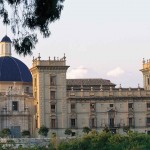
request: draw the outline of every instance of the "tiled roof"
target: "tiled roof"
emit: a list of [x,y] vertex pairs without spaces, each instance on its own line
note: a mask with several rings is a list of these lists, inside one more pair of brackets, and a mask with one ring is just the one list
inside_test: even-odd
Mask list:
[[5,42],[12,43],[12,42],[8,36],[7,35],[3,37],[1,41],[1,42]]
[[67,79],[67,86],[82,86],[80,85],[87,86],[98,86],[102,85],[109,86],[115,86],[115,84],[110,82],[110,80],[102,79],[96,78],[98,79]]
[[28,82],[32,82],[32,77],[30,72],[27,66],[21,61],[13,57],[6,56],[4,57],[0,57],[0,81],[13,81]]

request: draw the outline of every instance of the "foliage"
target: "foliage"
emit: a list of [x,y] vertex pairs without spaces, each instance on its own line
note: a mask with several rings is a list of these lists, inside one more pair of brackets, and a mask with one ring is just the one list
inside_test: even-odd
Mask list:
[[41,126],[38,132],[39,134],[46,137],[48,134],[49,129],[45,126],[43,126],[45,125]]
[[123,129],[123,131],[127,133],[130,129],[130,126],[124,126]]
[[10,140],[7,140],[6,144],[4,146],[5,149],[10,149],[8,150],[16,149],[14,147],[16,146],[15,142],[13,140],[9,139]]
[[83,132],[87,134],[92,130],[88,127],[83,127],[82,133]]
[[58,147],[58,150],[67,150],[65,149],[72,150],[148,150],[150,147],[150,136],[145,134],[137,133],[130,133],[126,135],[117,134],[113,134],[110,132],[103,132],[95,134],[97,132],[90,132],[90,134],[87,134],[85,135],[81,138],[72,139],[65,141],[61,141],[61,142]]
[[[55,149],[60,150],[149,150],[150,148],[150,135],[139,133],[134,132],[136,133],[131,132],[125,135],[117,134],[113,134],[110,132],[104,132],[98,133],[94,131],[95,132],[90,132],[89,134],[85,134],[83,137],[77,138],[61,140],[61,142],[57,136],[56,136],[51,139],[51,143],[49,145],[40,147],[36,145],[33,147],[27,148],[19,147],[18,150],[57,150]],[[0,145],[0,149],[5,150],[5,149],[9,149],[14,150],[14,143],[12,140],[8,140],[5,146],[1,142]]]
[[64,134],[67,135],[71,135],[72,134],[72,130],[70,129],[66,129]]
[[50,141],[50,149],[52,150],[55,149],[53,150],[58,150],[59,139],[56,134],[57,133],[53,133],[52,136],[51,140]]
[[3,20],[3,23],[11,27],[13,33],[16,37],[13,41],[14,46],[18,54],[23,54],[24,56],[28,54],[32,54],[32,49],[35,48],[35,44],[38,42],[37,38],[37,34],[35,34],[35,31],[39,30],[40,32],[45,38],[50,36],[49,24],[50,24],[60,18],[61,10],[62,12],[63,7],[62,2],[63,4],[64,0],[0,0],[0,16]]
[[7,137],[11,135],[11,132],[9,128],[4,128],[1,132],[1,136],[3,137]]
[[26,130],[23,130],[21,134],[22,134],[23,137],[28,136],[30,136],[30,131]]
[[54,131],[52,134],[52,138],[55,138],[56,137],[56,133]]
[[110,130],[106,125],[105,128],[102,130],[105,132],[110,132]]

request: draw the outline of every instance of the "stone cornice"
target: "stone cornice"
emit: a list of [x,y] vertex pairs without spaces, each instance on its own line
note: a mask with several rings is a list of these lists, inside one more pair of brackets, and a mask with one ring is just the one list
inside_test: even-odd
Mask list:
[[66,70],[71,66],[37,66],[30,69],[30,71],[32,71],[36,69],[41,70]]
[[149,100],[150,102],[150,97],[144,97],[146,96],[142,97],[69,97],[66,99],[71,100],[82,100],[86,101],[93,100]]

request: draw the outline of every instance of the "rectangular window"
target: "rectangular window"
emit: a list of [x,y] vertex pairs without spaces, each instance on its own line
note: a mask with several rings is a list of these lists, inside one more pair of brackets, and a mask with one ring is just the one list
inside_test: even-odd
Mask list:
[[110,104],[110,107],[113,107],[113,104]]
[[129,109],[133,109],[133,103],[129,103],[128,106]]
[[55,105],[51,105],[51,112],[55,112]]
[[75,104],[73,102],[71,105],[71,112],[75,111]]
[[56,76],[51,76],[50,79],[50,85],[55,86],[56,84]]
[[91,120],[91,127],[94,128],[95,126],[95,119],[93,117]]
[[18,101],[13,101],[12,104],[12,111],[18,111]]
[[150,124],[150,118],[147,118],[147,123]]
[[133,118],[129,118],[129,125],[130,127],[133,126]]
[[74,128],[76,124],[75,123],[75,119],[71,119],[71,127]]
[[91,111],[95,111],[95,103],[91,103],[90,106]]
[[71,104],[71,109],[75,109],[75,104]]
[[53,101],[55,98],[55,91],[51,91],[50,93],[50,97]]
[[147,108],[150,109],[150,103],[147,103]]
[[51,128],[56,128],[56,119],[51,119]]
[[114,127],[114,118],[110,118],[110,127]]
[[29,86],[28,88],[27,86],[25,91],[28,93],[29,93]]

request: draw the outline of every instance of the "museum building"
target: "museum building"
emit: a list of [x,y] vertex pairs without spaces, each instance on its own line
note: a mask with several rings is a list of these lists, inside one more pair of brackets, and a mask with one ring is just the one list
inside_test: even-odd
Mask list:
[[83,127],[88,127],[96,130],[100,132],[107,127],[114,133],[124,133],[124,127],[128,126],[131,130],[144,133],[150,133],[150,62],[143,60],[143,68],[142,68],[144,88],[136,87],[138,88],[121,88],[123,87],[116,88],[116,85],[109,80],[99,78],[95,79],[66,79],[66,72],[69,67],[66,63],[66,59],[65,54],[61,59],[56,58],[52,59],[50,57],[46,60],[41,60],[40,53],[37,58],[33,58],[32,66],[30,70],[28,68],[23,62],[11,56],[11,39],[6,35],[0,42],[0,130],[8,127],[11,131],[11,137],[21,137],[21,132],[25,130],[29,130],[31,134],[31,137],[38,137],[38,129],[43,125],[49,128],[49,138],[52,133],[56,133],[59,137],[65,137],[64,133],[66,129],[72,129],[72,136],[77,135],[81,135]]

